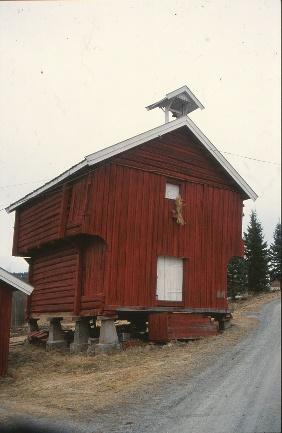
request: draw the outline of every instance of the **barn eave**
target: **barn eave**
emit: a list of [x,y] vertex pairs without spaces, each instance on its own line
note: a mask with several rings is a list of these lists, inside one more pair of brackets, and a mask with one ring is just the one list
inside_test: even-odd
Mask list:
[[255,201],[258,196],[234,168],[200,130],[190,118],[186,117],[181,118],[164,124],[158,127],[121,142],[102,150],[86,156],[89,166],[91,166],[117,155],[123,152],[138,146],[163,135],[176,130],[182,127],[187,127],[204,146],[207,150],[218,162],[223,168],[233,179],[246,195],[246,197]]
[[36,189],[19,200],[13,203],[5,209],[9,214],[28,201],[38,196],[48,190],[48,191],[54,187],[58,185],[67,179],[68,179],[83,169],[83,168],[88,166],[87,160],[83,160],[69,169],[62,173],[58,176]]
[[128,139],[96,152],[86,156],[84,160],[72,167],[55,178],[7,207],[6,210],[9,213],[13,211],[30,200],[51,189],[77,174],[87,167],[92,167],[121,153],[138,146],[163,135],[181,128],[186,127],[201,143],[220,165],[233,179],[239,188],[242,190],[246,197],[255,201],[258,196],[234,168],[200,130],[190,118],[186,117],[182,117]]

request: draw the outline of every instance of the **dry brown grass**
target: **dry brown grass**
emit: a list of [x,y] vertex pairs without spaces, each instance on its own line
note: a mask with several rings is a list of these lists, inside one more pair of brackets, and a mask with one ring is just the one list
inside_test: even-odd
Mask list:
[[77,419],[91,414],[117,402],[137,389],[147,389],[155,386],[162,381],[182,373],[184,369],[192,375],[195,370],[212,360],[215,353],[219,354],[248,334],[256,325],[256,319],[246,317],[245,313],[249,311],[257,311],[261,305],[280,296],[280,293],[270,293],[257,296],[231,305],[234,309],[232,326],[222,334],[189,343],[173,343],[163,346],[146,345],[111,355],[101,355],[94,357],[83,355],[70,356],[62,353],[47,352],[42,348],[25,345],[17,345],[11,348],[9,376],[0,380],[0,404],[11,413],[20,414],[24,413],[48,416],[69,416]]

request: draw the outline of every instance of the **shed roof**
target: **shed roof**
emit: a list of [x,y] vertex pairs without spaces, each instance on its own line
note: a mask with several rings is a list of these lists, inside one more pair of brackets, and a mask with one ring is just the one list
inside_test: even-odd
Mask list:
[[232,178],[235,182],[245,193],[247,197],[253,200],[256,200],[258,196],[247,183],[224,157],[200,130],[190,118],[186,117],[182,117],[145,132],[126,140],[89,155],[84,158],[84,160],[75,165],[52,180],[7,207],[6,210],[9,213],[28,201],[38,196],[42,193],[52,188],[80,171],[86,167],[91,167],[125,151],[134,148],[151,140],[184,127],[191,131],[194,135]]
[[33,292],[34,287],[18,278],[13,275],[2,268],[0,266],[0,283],[1,281],[7,284],[12,290],[15,289],[20,291],[28,295],[29,295]]

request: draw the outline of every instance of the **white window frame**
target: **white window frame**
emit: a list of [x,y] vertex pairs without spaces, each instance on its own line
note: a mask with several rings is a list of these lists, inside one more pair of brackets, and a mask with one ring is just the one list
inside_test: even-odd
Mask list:
[[180,185],[179,185],[175,183],[166,182],[165,193],[165,198],[169,199],[174,200],[180,195]]

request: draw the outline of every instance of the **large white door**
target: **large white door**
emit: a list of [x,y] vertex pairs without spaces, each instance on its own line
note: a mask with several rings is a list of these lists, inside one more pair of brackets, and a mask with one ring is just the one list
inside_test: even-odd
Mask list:
[[157,263],[157,299],[161,301],[167,301],[178,302],[182,301],[183,283],[183,259],[175,258],[176,257],[159,256]]

